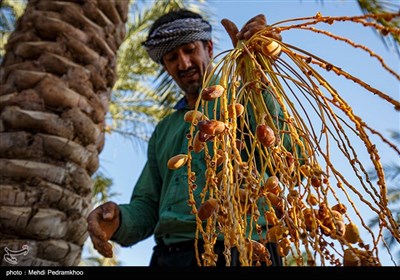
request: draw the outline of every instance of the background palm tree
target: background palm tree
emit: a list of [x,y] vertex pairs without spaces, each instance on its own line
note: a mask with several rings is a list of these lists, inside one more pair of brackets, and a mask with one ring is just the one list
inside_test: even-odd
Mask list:
[[[27,5],[7,43],[0,71],[0,181],[0,252],[5,252],[6,248],[16,251],[27,245],[29,253],[18,258],[18,265],[53,265],[68,266],[79,264],[82,247],[87,237],[86,215],[92,208],[92,197],[93,185],[91,176],[99,167],[98,155],[103,149],[105,134],[104,130],[105,118],[112,89],[116,80],[116,53],[125,36],[129,4],[128,0],[112,1],[68,2],[32,0]],[[2,257],[2,265],[9,265]]]

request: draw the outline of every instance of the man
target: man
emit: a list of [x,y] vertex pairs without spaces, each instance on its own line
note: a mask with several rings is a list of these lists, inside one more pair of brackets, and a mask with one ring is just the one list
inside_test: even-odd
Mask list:
[[[185,10],[175,11],[171,12],[158,19],[153,25],[144,46],[153,60],[162,65],[167,72],[182,89],[184,96],[175,107],[175,111],[169,115],[157,125],[148,145],[148,159],[140,177],[134,189],[130,203],[119,205],[112,202],[108,202],[94,209],[88,216],[88,230],[95,249],[106,257],[112,257],[112,245],[107,241],[112,240],[124,246],[130,246],[154,234],[156,242],[150,266],[197,266],[194,244],[196,225],[195,217],[187,203],[188,199],[187,170],[183,168],[176,170],[167,169],[167,161],[174,155],[187,152],[188,144],[186,135],[189,131],[190,124],[184,121],[184,114],[189,110],[194,109],[202,84],[203,77],[213,56],[213,45],[211,33],[211,25],[198,14]],[[264,15],[258,15],[247,22],[240,32],[230,21],[224,19],[223,24],[230,36],[234,45],[240,40],[249,38],[258,31],[266,26],[266,21]],[[225,265],[223,242],[217,242],[215,252],[219,255],[217,265]],[[198,174],[204,174],[206,167],[202,160],[200,155],[195,155],[193,160],[199,170]],[[273,265],[281,265],[281,260],[274,249],[270,251]],[[232,265],[240,265],[234,250],[232,256]],[[203,178],[197,178],[199,186],[205,183]]]

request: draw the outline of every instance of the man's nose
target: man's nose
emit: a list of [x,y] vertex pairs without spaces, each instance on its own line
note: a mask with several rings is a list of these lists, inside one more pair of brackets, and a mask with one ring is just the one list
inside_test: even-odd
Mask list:
[[178,58],[179,62],[179,70],[187,70],[191,65],[191,63],[190,56],[186,54],[183,52],[179,52]]

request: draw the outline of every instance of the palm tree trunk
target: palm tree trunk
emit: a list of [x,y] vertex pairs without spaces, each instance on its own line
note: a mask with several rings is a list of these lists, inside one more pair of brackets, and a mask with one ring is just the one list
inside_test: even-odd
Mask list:
[[[50,265],[65,266],[77,265],[80,261],[83,244],[87,237],[86,216],[91,209],[92,187],[91,175],[98,169],[99,156],[104,144],[104,123],[112,88],[116,80],[116,52],[124,38],[129,4],[129,0],[52,1],[46,0],[31,0],[27,5],[24,15],[20,18],[16,29],[10,37],[0,72],[0,249],[1,265],[46,266]],[[14,255],[14,263],[10,262],[11,253],[23,249],[24,253]]]

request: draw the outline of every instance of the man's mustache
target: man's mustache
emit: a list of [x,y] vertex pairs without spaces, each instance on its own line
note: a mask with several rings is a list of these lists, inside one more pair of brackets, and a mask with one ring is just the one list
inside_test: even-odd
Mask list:
[[198,72],[198,71],[197,67],[193,67],[189,68],[187,70],[181,71],[178,72],[179,77],[183,77],[191,75],[197,72]]

